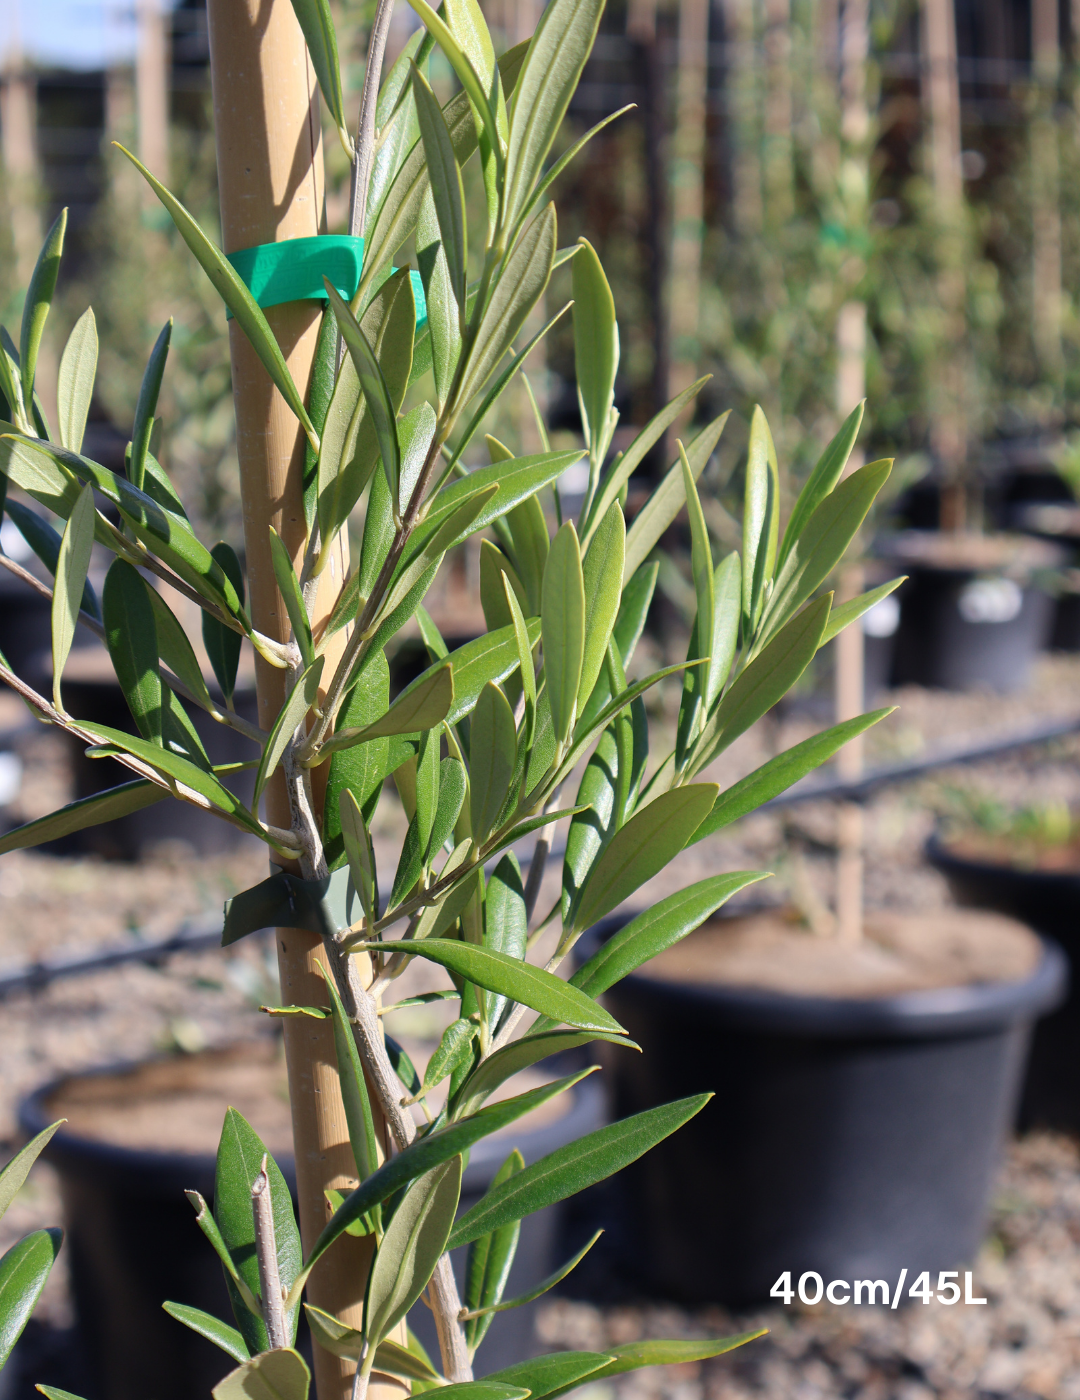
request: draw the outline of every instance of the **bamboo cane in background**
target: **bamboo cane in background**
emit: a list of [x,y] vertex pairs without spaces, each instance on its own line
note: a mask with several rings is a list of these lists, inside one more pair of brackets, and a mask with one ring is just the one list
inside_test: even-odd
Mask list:
[[[844,0],[839,19],[838,71],[841,102],[840,125],[840,185],[861,202],[858,208],[850,211],[852,228],[865,221],[869,175],[868,164],[869,121],[866,68],[869,51],[868,0]],[[842,803],[838,809],[838,855],[836,877],[836,936],[847,944],[860,941],[863,929],[864,823],[862,807],[855,803]],[[837,324],[837,370],[836,395],[838,414],[842,421],[865,396],[867,315],[865,301],[852,297],[841,306]],[[844,630],[837,638],[835,684],[835,719],[838,724],[861,714],[864,708],[864,635],[860,623]],[[838,775],[845,780],[857,780],[863,772],[863,748],[861,736],[841,750],[837,758]],[[857,596],[864,588],[864,569],[856,562],[841,573],[838,586],[838,602]],[[847,474],[862,466],[863,455],[856,447],[848,461]]]
[[1062,367],[1061,314],[1062,310],[1062,232],[1060,206],[1060,167],[1055,109],[1060,65],[1057,0],[1032,0],[1031,21],[1033,94],[1035,109],[1029,128],[1032,187],[1032,334],[1036,356],[1044,373],[1057,379]]
[[[136,62],[137,148],[140,160],[165,184],[169,184],[169,45],[162,0],[139,0],[137,9],[138,39]],[[143,182],[140,187],[145,208],[157,209],[157,200],[151,188]]]
[[672,220],[669,299],[671,366],[664,398],[674,397],[697,377],[699,316],[704,218],[704,190],[709,0],[679,0],[678,62],[675,124],[673,132],[671,182]]
[[34,267],[43,234],[37,199],[36,84],[33,76],[26,67],[20,40],[18,6],[13,13],[13,25],[0,86],[0,136],[15,254],[14,282],[18,286],[26,286]]
[[[304,41],[289,0],[209,0],[208,15],[224,251],[322,232],[323,166],[316,86]],[[295,418],[267,376],[236,321],[231,322],[231,352],[251,613],[255,627],[277,640],[289,640],[289,622],[271,567],[268,527],[274,525],[299,566],[305,537],[302,491],[304,439]],[[284,1031],[293,1119],[301,1234],[308,1250],[330,1214],[324,1190],[345,1188],[355,1177],[338,1077],[331,1022],[287,1020]],[[313,1302],[355,1328],[360,1326],[371,1241],[346,1236],[315,1270],[310,1285]],[[322,1004],[326,990],[316,966],[324,960],[318,936],[291,929],[277,931],[277,945],[283,1000],[300,1004]],[[272,307],[265,313],[302,393],[309,382],[321,309],[314,301]],[[346,1400],[354,1366],[315,1347],[315,1379],[320,1400]],[[289,674],[258,659],[256,669],[260,720],[267,727],[282,705]],[[266,788],[267,820],[288,827],[292,819],[281,772]],[[323,573],[325,595],[336,593],[348,564],[343,549]],[[331,675],[349,634],[343,629],[338,650],[331,646],[326,670]],[[325,605],[312,618],[316,626],[325,615]]]
[[964,473],[967,431],[966,413],[965,294],[960,102],[953,0],[922,0],[920,19],[923,75],[922,96],[925,120],[929,128],[929,169],[935,194],[938,229],[938,290],[944,322],[940,362],[935,367],[936,384],[931,431],[931,446],[944,475],[940,521],[943,529],[958,530],[965,528],[967,507]]

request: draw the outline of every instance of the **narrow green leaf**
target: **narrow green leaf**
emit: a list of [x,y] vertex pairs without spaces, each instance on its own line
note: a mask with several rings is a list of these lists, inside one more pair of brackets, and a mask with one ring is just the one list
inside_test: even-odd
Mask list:
[[124,560],[115,559],[107,574],[102,596],[105,639],[117,678],[137,727],[144,738],[160,745],[163,737],[163,699],[159,660],[159,646],[153,605],[148,595],[148,588],[138,571]]
[[557,742],[564,743],[573,728],[584,660],[586,607],[582,565],[577,535],[572,522],[566,522],[557,533],[551,545],[543,580],[541,614],[546,686]]
[[[275,1161],[254,1129],[234,1107],[226,1110],[216,1161],[214,1216],[223,1241],[238,1274],[253,1297],[259,1297],[259,1274],[255,1248],[251,1187],[262,1168],[265,1157],[270,1186],[280,1278],[283,1289],[288,1291],[299,1273],[302,1258],[299,1234],[287,1185]],[[227,1273],[226,1281],[230,1289],[236,1322],[253,1357],[267,1348],[264,1322],[249,1310]],[[298,1312],[295,1302],[286,1302],[286,1323],[290,1340],[295,1340]]]
[[379,1152],[367,1084],[351,1026],[346,1016],[331,975],[325,978],[333,1013],[335,1048],[340,1083],[351,1145],[359,1179],[363,1182],[379,1168]]
[[313,449],[318,452],[319,440],[283,355],[263,314],[242,279],[219,249],[214,246],[188,211],[131,153],[118,143],[114,143],[142,174],[169,213],[182,237],[204,270],[221,298],[232,313],[273,382],[299,421]]
[[[201,624],[203,642],[216,678],[228,702],[234,694],[243,638],[203,610]],[[243,573],[235,550],[224,541],[216,544],[210,552],[213,558],[231,583],[242,604],[244,596]]]
[[67,225],[68,209],[63,208],[47,233],[31,276],[23,307],[19,352],[23,402],[28,412],[33,398],[37,361],[44,328],[55,290]]
[[820,643],[823,646],[849,625],[854,622],[906,581],[906,576],[901,576],[832,609]]
[[585,433],[594,470],[598,472],[609,444],[613,424],[611,420],[615,382],[619,361],[619,333],[613,296],[596,251],[586,239],[579,238],[580,251],[573,260],[572,268],[575,368]]
[[[544,197],[550,187],[589,142],[610,123],[634,109],[634,104],[627,104],[604,118],[570,146],[549,168],[537,185],[524,211],[526,216]],[[556,266],[576,255],[577,245],[567,250],[561,250],[556,260]]]
[[610,727],[604,730],[581,778],[575,804],[582,809],[572,821],[567,837],[562,876],[561,909],[564,922],[568,920],[580,897],[594,863],[615,831],[615,795],[618,777],[618,755],[614,730]]
[[320,656],[298,677],[277,718],[266,742],[256,777],[252,806],[256,808],[267,781],[277,767],[294,733],[305,717],[317,703],[321,676],[326,656]]
[[310,666],[314,659],[314,648],[310,624],[299,583],[289,553],[273,526],[269,526],[271,559],[276,581],[289,617],[295,640],[300,650],[304,667]]
[[623,1034],[595,1031],[548,1029],[538,1032],[532,1027],[528,1035],[511,1042],[480,1062],[459,1091],[455,1116],[462,1117],[477,1111],[484,1101],[502,1084],[519,1072],[552,1056],[567,1052],[598,1040],[632,1049],[640,1048]]
[[[330,1314],[306,1302],[304,1308],[313,1338],[318,1345],[333,1355],[346,1360],[359,1361],[364,1347],[364,1336],[362,1332],[349,1327]],[[403,1348],[397,1347],[394,1359],[396,1364],[396,1352],[402,1352],[406,1356],[411,1355]],[[394,1344],[385,1341],[379,1351]],[[379,1366],[376,1360],[376,1369],[386,1369]]]
[[583,586],[586,603],[582,665],[577,697],[577,714],[581,713],[596,683],[603,665],[609,639],[618,615],[622,591],[625,543],[625,526],[621,507],[616,500],[598,526],[583,562]]
[[[553,974],[509,956],[472,944],[443,939],[428,939],[416,945],[415,954],[440,964],[470,982],[541,1012],[556,1021],[581,1028],[618,1033],[623,1032],[617,1021],[594,1001],[578,992]],[[413,953],[412,940],[383,941],[382,948],[397,949]]]
[[[329,767],[323,817],[323,840],[326,859],[331,870],[338,868],[345,860],[340,820],[339,803],[345,789],[352,794],[366,821],[371,818],[389,768],[389,740],[381,739],[333,753]],[[339,727],[360,729],[384,715],[389,708],[389,668],[384,652],[377,650],[369,654],[338,718]]]
[[447,1027],[429,1061],[424,1074],[421,1093],[426,1094],[454,1072],[470,1055],[472,1043],[478,1033],[478,1026],[474,1020],[459,1018]]
[[324,285],[357,374],[375,431],[392,498],[397,500],[400,469],[400,451],[396,427],[396,409],[380,364],[365,335],[349,307],[325,277]]
[[[664,532],[675,519],[685,502],[681,461],[677,461],[635,517],[627,533],[624,569],[624,583],[642,566]],[[730,414],[728,410],[703,428],[685,450],[695,481],[699,478],[718,442]]]
[[492,1373],[499,1379],[529,1387],[530,1395],[536,1400],[543,1400],[555,1391],[577,1386],[604,1367],[611,1358],[611,1354],[565,1351],[536,1357]]
[[[559,1094],[567,1091],[592,1070],[591,1068],[488,1106],[478,1112],[417,1139],[407,1148],[390,1159],[374,1174],[353,1191],[325,1227],[305,1262],[304,1273],[297,1278],[300,1284],[317,1261],[353,1220],[359,1219],[408,1183],[466,1151],[480,1139],[503,1129]],[[394,1067],[412,1094],[421,1086],[411,1063]],[[396,1048],[387,1037],[387,1048],[393,1060]],[[408,1058],[396,1047],[399,1060]]]
[[[696,627],[699,657],[711,656],[710,648],[715,628],[714,570],[706,525],[692,472],[681,440],[678,446],[683,475],[683,483],[691,534],[691,561],[697,607]],[[709,668],[701,668],[700,687],[705,688]]]
[[672,1133],[702,1109],[714,1095],[700,1094],[644,1111],[593,1132],[545,1156],[497,1188],[490,1189],[483,1198],[457,1221],[448,1241],[448,1248],[457,1248],[505,1224],[574,1195],[625,1167]]
[[58,1229],[39,1229],[28,1235],[13,1246],[0,1259],[0,1369],[5,1365],[39,1299],[61,1246],[63,1232]]
[[[485,685],[490,682],[499,684],[518,667],[518,652],[514,627],[510,626],[489,633],[451,652],[447,658],[453,678],[453,703],[444,718],[447,724],[455,725],[473,710]],[[402,692],[396,703],[403,704],[414,691],[431,681],[432,676],[446,664],[440,661],[423,673]],[[526,623],[530,645],[534,646],[540,635],[540,620],[533,617]]]
[[603,486],[589,512],[587,528],[583,531],[583,541],[587,544],[599,521],[603,519],[614,502],[619,499],[624,486],[643,459],[668,428],[708,381],[710,376],[703,376],[684,390],[659,411],[637,435],[627,450],[616,457],[604,479]]
[[310,1373],[301,1355],[293,1349],[280,1349],[264,1352],[243,1363],[219,1382],[212,1390],[213,1400],[307,1400],[310,1384]]
[[[514,852],[508,852],[499,862],[487,881],[483,909],[484,931],[484,946],[524,962],[527,949],[528,916],[524,896],[524,889],[520,867]],[[488,994],[487,999],[487,1019],[489,1026],[497,1027],[507,1003],[505,998]]]
[[495,484],[500,488],[473,525],[474,533],[512,510],[558,477],[568,467],[580,460],[583,454],[580,450],[562,453],[548,453],[496,463],[470,472],[467,477],[441,489],[435,497],[423,525],[415,534],[423,538],[465,500]]
[[344,149],[351,160],[355,153],[346,118],[335,27],[327,0],[292,0],[293,8],[305,39],[322,95],[335,126]]
[[692,844],[749,814],[793,785],[830,758],[844,745],[892,713],[895,707],[887,707],[844,722],[809,738],[773,758],[718,796],[712,810],[702,823],[692,839]]
[[61,1119],[40,1132],[24,1147],[9,1160],[0,1173],[0,1217],[2,1217],[24,1184],[29,1173],[38,1157],[65,1120]]
[[833,490],[842,476],[858,435],[864,415],[865,401],[861,401],[851,412],[820,458],[801,491],[786,527],[777,560],[777,571],[781,569],[808,520],[820,504]]
[[51,617],[54,704],[59,711],[64,709],[61,693],[62,673],[70,651],[84,594],[95,532],[96,514],[92,488],[86,485],[80,493],[64,532],[58,554]]
[[460,1193],[462,1162],[459,1155],[417,1179],[408,1190],[395,1211],[372,1266],[365,1303],[365,1334],[376,1346],[405,1315],[426,1287],[446,1244],[457,1208]]
[[[466,427],[459,436],[450,462],[451,468],[456,466],[486,419],[493,406],[503,395],[510,382],[522,368],[530,353],[569,309],[570,303],[566,303],[530,340],[518,349],[511,348],[511,358],[492,379]],[[544,446],[548,446],[546,437],[542,435],[541,440]],[[523,379],[528,390],[528,379],[523,375]],[[507,457],[514,455],[507,451]]]
[[[369,414],[352,356],[344,360],[328,413],[318,468],[318,514],[324,545],[333,539],[359,500],[380,456],[381,448],[375,422]],[[379,364],[395,414],[400,408],[409,381],[415,325],[415,302],[407,267],[388,277],[360,319],[360,327]],[[420,421],[417,416],[407,430],[405,419],[397,431],[403,458]],[[375,497],[374,491],[369,499],[369,516]],[[374,575],[364,589],[369,593]],[[386,498],[387,518],[390,503]]]
[[241,1333],[234,1328],[198,1308],[173,1302],[162,1303],[164,1311],[194,1332],[210,1341],[239,1363],[250,1360],[250,1353]]
[[[59,556],[61,537],[51,525],[35,512],[14,499],[5,499],[4,511],[16,525],[26,541],[51,574],[55,577]],[[97,597],[88,579],[84,587],[81,605],[83,611],[100,621],[101,611]],[[5,487],[7,479],[0,479]]]
[[[474,1354],[490,1327],[493,1309],[501,1300],[515,1256],[520,1232],[520,1222],[515,1221],[475,1241],[470,1245],[467,1259],[464,1295],[465,1309],[478,1315],[465,1319],[465,1336],[470,1355]],[[495,1175],[491,1184],[498,1186],[524,1168],[524,1160],[519,1151],[514,1149]]]
[[515,93],[507,156],[505,226],[512,230],[528,205],[545,160],[563,120],[594,41],[603,8],[602,0],[555,0],[544,10],[528,50]]
[[777,546],[778,526],[778,473],[772,437],[760,406],[756,406],[751,419],[746,476],[743,528],[743,606],[748,630],[756,627],[763,604],[766,581],[772,578]]
[[766,610],[762,632],[766,634],[780,625],[808,600],[834,569],[858,531],[891,470],[891,458],[865,465],[847,477],[824,499],[804,525],[781,572],[777,574],[773,595]]
[[439,104],[426,80],[414,65],[412,71],[412,82],[417,113],[426,159],[432,195],[453,292],[459,311],[463,317],[466,303],[467,247],[464,189],[452,142]]
[[[672,946],[698,927],[732,896],[748,886],[766,877],[764,872],[740,871],[707,878],[676,892],[644,911],[605,941],[594,955],[574,973],[572,984],[597,997],[668,947]],[[534,1025],[525,1043],[537,1032]]]
[[614,909],[639,887],[665,867],[690,840],[713,806],[719,785],[706,783],[688,785],[663,793],[639,811],[613,836],[591,871],[573,921],[572,930],[580,930],[589,927]]
[[450,665],[444,664],[433,672],[425,672],[418,682],[400,695],[384,715],[363,728],[339,728],[321,750],[324,754],[379,738],[431,729],[442,721],[452,709],[454,697],[453,671]]
[[528,496],[505,517],[512,538],[514,561],[526,593],[525,614],[538,617],[540,611],[542,582],[550,545],[547,523],[536,493]]
[[482,388],[509,349],[533,307],[543,295],[550,277],[556,245],[556,218],[554,206],[549,204],[539,212],[523,232],[505,260],[475,334],[463,375],[458,401],[463,406]]
[[481,80],[473,64],[449,28],[424,0],[409,0],[410,4],[444,53],[460,82],[494,147],[499,147],[501,158],[501,144],[495,115]]
[[75,323],[61,356],[58,375],[58,428],[61,444],[71,451],[80,452],[93,393],[98,357],[98,337],[93,310],[89,307]]
[[138,490],[145,490],[146,462],[156,409],[172,334],[173,322],[171,317],[160,333],[151,352],[142,380],[136,407],[128,471],[129,479]]
[[713,579],[714,616],[711,643],[704,652],[710,656],[704,688],[704,711],[706,715],[710,712],[729,674],[737,647],[741,609],[741,567],[738,552],[732,552],[717,565]]
[[340,838],[343,844],[354,888],[359,896],[366,920],[370,926],[377,916],[376,868],[373,850],[361,807],[353,793],[346,786],[339,793]]
[[819,647],[831,606],[832,594],[826,594],[806,606],[791,619],[737,678],[723,697],[703,731],[692,766],[692,772],[698,772],[778,702],[798,679]]
[[[724,1354],[766,1334],[768,1329],[763,1328],[724,1338],[693,1340],[652,1340],[616,1345],[608,1348],[614,1358],[591,1375],[598,1384],[611,1377],[642,1367],[656,1365],[684,1365]],[[565,1390],[549,1392],[548,1400],[556,1400]]]
[[492,829],[504,805],[515,769],[517,754],[517,738],[513,712],[504,694],[498,686],[489,681],[480,693],[471,721],[470,805],[472,833],[477,842],[483,842]]
[[30,848],[132,813],[163,799],[169,795],[166,790],[146,780],[140,779],[73,802],[48,815],[17,827],[0,836],[0,855],[12,850]]
[[198,659],[183,627],[158,591],[144,582],[144,587],[153,612],[158,653],[159,657],[188,689],[199,704],[208,711],[216,709],[206,684]]

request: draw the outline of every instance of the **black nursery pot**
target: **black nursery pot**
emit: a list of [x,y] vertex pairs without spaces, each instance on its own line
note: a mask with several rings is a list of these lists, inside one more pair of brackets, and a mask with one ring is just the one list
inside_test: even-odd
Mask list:
[[895,646],[892,682],[952,690],[985,688],[1004,694],[1025,689],[1035,660],[1048,643],[1054,620],[1055,600],[1036,583],[1035,571],[1055,568],[1065,557],[1057,546],[1034,539],[1020,540],[1015,567],[977,567],[948,560],[949,538],[913,531],[886,542],[882,551],[894,569],[909,575],[900,591],[901,619]]
[[[213,1202],[215,1163],[213,1155],[133,1149],[61,1129],[45,1149],[44,1156],[58,1171],[64,1208],[66,1241],[81,1348],[89,1371],[78,1387],[88,1400],[188,1400],[205,1395],[235,1365],[224,1353],[171,1318],[161,1307],[166,1299],[192,1305],[232,1323],[232,1314],[218,1258],[201,1232],[183,1192],[195,1189]],[[98,1070],[55,1081],[23,1100],[19,1110],[19,1127],[28,1137],[37,1133],[63,1113],[65,1093],[115,1095],[117,1083],[129,1075],[144,1095],[148,1073],[162,1096],[188,1087],[206,1065],[274,1061],[277,1043],[267,1040],[186,1056]],[[475,1146],[463,1179],[461,1211],[479,1200],[513,1145],[531,1162],[602,1124],[603,1095],[588,1079],[575,1088],[569,1112],[552,1122]],[[506,1297],[530,1290],[554,1269],[559,1210],[553,1207],[525,1219]],[[496,1315],[481,1351],[486,1369],[497,1369],[535,1353],[534,1305]],[[418,1304],[409,1321],[435,1358],[439,1351],[430,1312]],[[296,1198],[293,1156],[267,1142]],[[306,1322],[301,1318],[298,1346],[311,1355]],[[466,1251],[458,1250],[452,1260],[460,1280]],[[219,1123],[228,1102],[211,1106]]]
[[614,1115],[620,1118],[684,1095],[713,1090],[716,1096],[696,1117],[622,1173],[625,1217],[633,1223],[624,1265],[648,1293],[692,1303],[718,1302],[737,1307],[762,1303],[782,1273],[818,1272],[824,1280],[884,1279],[894,1286],[904,1267],[910,1283],[921,1271],[956,1267],[973,1256],[982,1240],[993,1173],[1012,1118],[1032,1021],[1060,997],[1066,974],[1064,955],[1047,942],[1037,971],[1024,982],[961,987],[861,1000],[785,994],[748,988],[677,984],[632,974],[606,994],[606,1005],[644,1052],[604,1057],[614,1081]]
[[991,909],[1017,918],[1061,945],[1074,976],[1065,1002],[1038,1023],[1034,1033],[1018,1111],[1018,1126],[1023,1130],[1043,1126],[1080,1135],[1080,988],[1075,973],[1080,964],[1080,874],[1021,869],[1014,866],[964,858],[950,851],[939,839],[931,838],[926,847],[927,859],[946,876],[954,898],[961,905]]

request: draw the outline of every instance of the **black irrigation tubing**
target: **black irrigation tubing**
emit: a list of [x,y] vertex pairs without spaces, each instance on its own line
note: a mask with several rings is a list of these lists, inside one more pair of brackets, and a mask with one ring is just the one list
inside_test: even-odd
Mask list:
[[[941,768],[984,760],[1015,750],[1047,743],[1080,732],[1080,715],[971,746],[942,749],[918,761],[878,769],[855,781],[832,781],[798,785],[764,804],[758,811],[776,810],[809,801],[867,801],[881,788],[910,781]],[[130,963],[160,965],[176,954],[206,951],[220,946],[221,925],[216,923],[198,926],[185,925],[167,937],[151,941],[135,941],[107,948],[89,954],[61,956],[0,971],[0,1001],[19,992],[37,992],[57,980],[98,972]],[[551,852],[551,859],[561,859],[565,849],[556,847]]]
[[55,981],[109,969],[133,962],[158,966],[176,954],[204,951],[221,945],[222,925],[217,922],[211,925],[193,926],[185,925],[169,936],[157,940],[137,941],[105,948],[89,954],[70,955],[46,959],[0,971],[0,1000],[17,993],[39,991]]

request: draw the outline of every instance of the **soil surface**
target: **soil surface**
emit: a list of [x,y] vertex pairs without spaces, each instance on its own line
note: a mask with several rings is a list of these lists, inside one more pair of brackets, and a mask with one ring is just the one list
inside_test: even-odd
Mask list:
[[1080,839],[1053,845],[1038,843],[1022,836],[971,832],[949,838],[942,844],[948,852],[959,859],[985,865],[1002,865],[1027,871],[1080,876]]
[[1007,917],[985,911],[949,909],[907,916],[879,910],[867,918],[862,944],[852,947],[832,938],[815,936],[791,912],[715,920],[655,957],[642,971],[649,977],[671,982],[749,987],[800,995],[851,998],[878,997],[951,986],[1024,980],[1035,970],[1041,953],[1038,940],[1027,927]]
[[1026,535],[968,533],[952,534],[934,531],[909,531],[886,538],[882,550],[884,556],[897,564],[910,563],[940,569],[962,571],[1001,571],[1020,574],[1056,566],[1065,561],[1061,549],[1056,544]]

